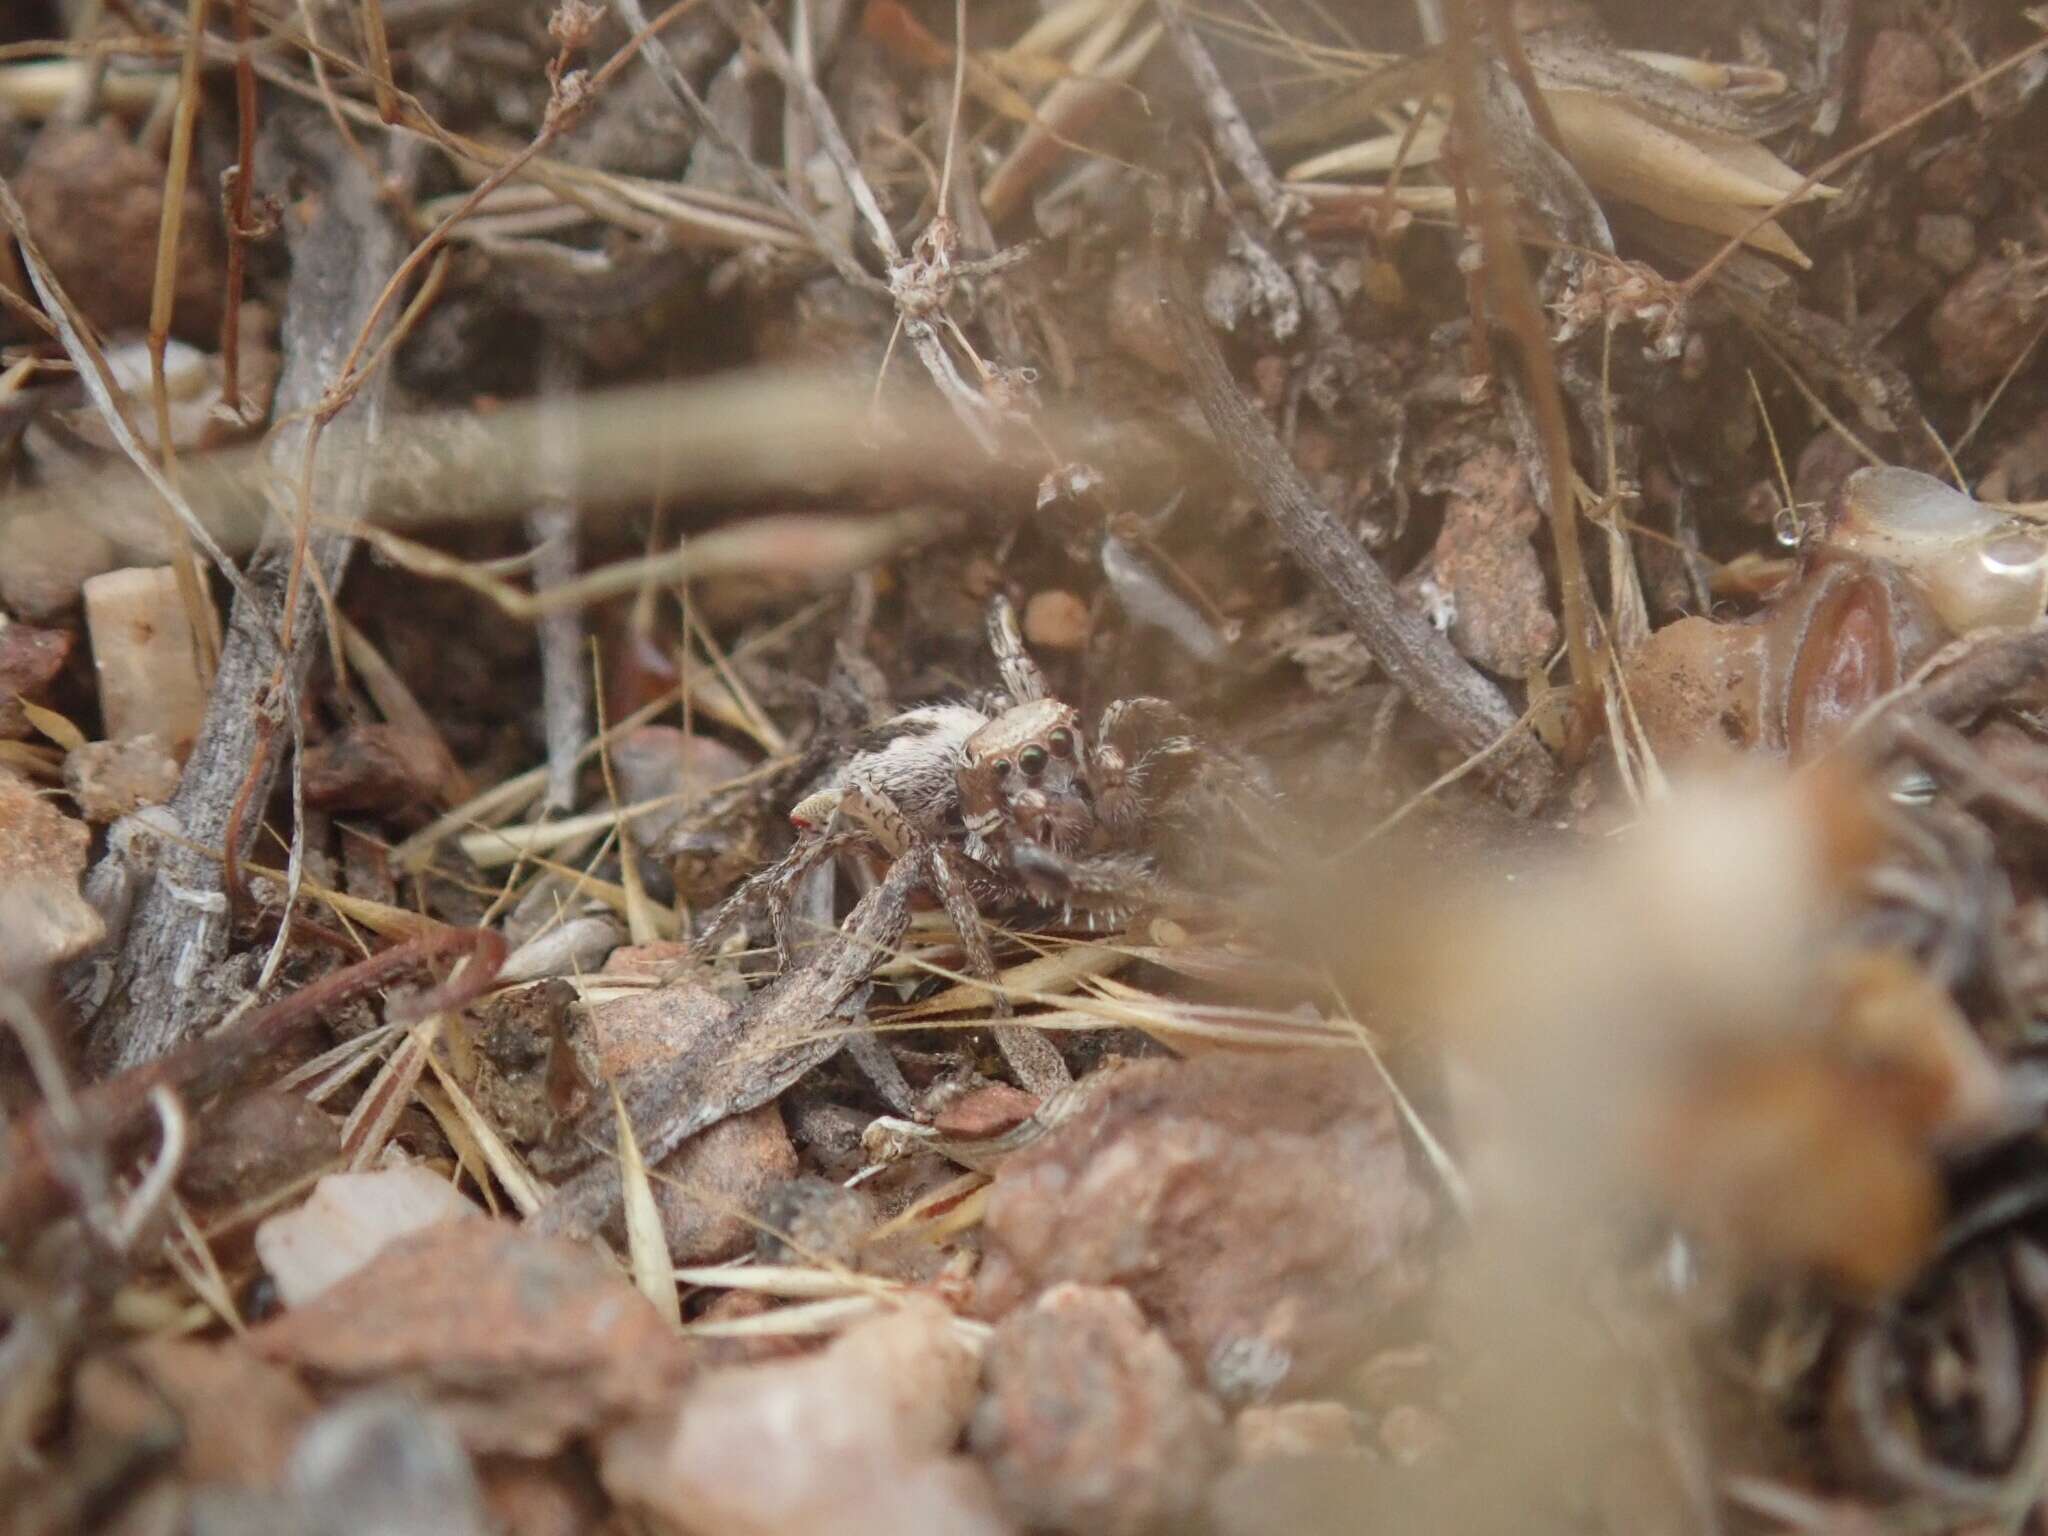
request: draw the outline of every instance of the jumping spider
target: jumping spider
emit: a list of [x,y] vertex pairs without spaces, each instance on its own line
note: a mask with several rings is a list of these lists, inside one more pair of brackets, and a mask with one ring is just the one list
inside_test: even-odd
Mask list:
[[[1180,709],[1157,697],[1134,697],[1109,704],[1090,738],[1076,709],[1055,698],[1024,644],[1012,605],[998,596],[987,628],[1004,687],[973,702],[915,707],[874,728],[826,785],[790,810],[798,840],[784,859],[746,880],[709,922],[699,945],[712,943],[757,904],[765,907],[786,965],[790,911],[808,873],[845,853],[879,857],[894,870],[913,860],[910,884],[935,896],[959,934],[970,973],[987,981],[998,974],[982,920],[984,910],[1033,911],[1092,928],[1114,926],[1140,905],[1187,897],[1178,880],[1200,869],[1206,850],[1219,841],[1218,814],[1262,842],[1257,806],[1271,794],[1252,767],[1200,743]],[[1043,1093],[1068,1081],[1065,1064],[1045,1036],[1022,1026],[999,1026],[995,1034],[1008,1062],[1027,1085]],[[882,930],[900,933],[905,914],[877,910],[864,940],[883,945]],[[994,1009],[1007,1016],[1008,1001],[997,995]]]

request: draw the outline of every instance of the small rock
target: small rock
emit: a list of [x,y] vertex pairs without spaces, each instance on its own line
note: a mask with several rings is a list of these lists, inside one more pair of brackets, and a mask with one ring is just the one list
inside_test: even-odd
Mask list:
[[445,1179],[427,1169],[408,1165],[360,1173],[338,1173],[322,1178],[304,1205],[268,1218],[256,1226],[255,1250],[287,1307],[299,1307],[367,1266],[374,1257],[399,1239],[438,1224],[482,1215],[481,1211]]
[[94,824],[108,824],[147,805],[167,804],[179,784],[180,766],[152,733],[120,741],[87,742],[67,753],[64,765],[65,786],[84,817]]
[[116,558],[111,540],[75,518],[57,513],[31,513],[0,520],[0,603],[19,618],[37,621],[57,619],[78,605],[85,581],[113,568]]
[[1034,593],[1027,602],[1022,621],[1023,634],[1028,643],[1040,649],[1065,652],[1078,651],[1086,645],[1090,630],[1090,616],[1087,604],[1071,592],[1057,589],[1048,589]]
[[626,936],[626,928],[607,912],[591,912],[549,924],[519,944],[500,969],[498,980],[501,985],[578,976],[602,969]]
[[65,665],[75,645],[75,636],[70,630],[48,629],[0,618],[0,739],[27,739],[36,733],[21,705],[23,699],[42,704],[48,688]]
[[984,1354],[985,1393],[970,1427],[970,1446],[988,1468],[1003,1506],[1025,1527],[1118,1536],[1183,1527],[1193,1519],[1220,1456],[1221,1414],[1190,1382],[1181,1359],[1143,1317],[1127,1292],[1106,1288],[1059,1284],[1001,1321]]
[[1928,333],[1937,353],[1937,377],[1942,387],[1958,394],[1993,386],[2018,362],[2033,339],[2048,286],[2038,261],[2007,255],[1987,255],[1941,298],[1928,320]]
[[687,1051],[698,1034],[722,1021],[735,1005],[685,976],[648,991],[595,1004],[588,1013],[602,1079],[623,1079],[639,1069],[668,1062]]
[[691,958],[693,946],[684,940],[655,940],[645,944],[624,944],[613,949],[603,963],[599,974],[609,977],[643,978],[654,980],[680,967]]
[[1943,91],[1943,77],[1939,55],[1928,41],[1915,32],[1893,28],[1879,31],[1873,38],[1864,58],[1856,120],[1865,133],[1879,133],[1932,103]]
[[1106,303],[1106,325],[1111,340],[1120,350],[1165,377],[1177,377],[1180,372],[1179,355],[1163,310],[1162,296],[1148,262],[1139,258],[1122,262],[1112,280]]
[[1292,1536],[1357,1536],[1358,1532],[1385,1529],[1461,1529],[1464,1523],[1427,1518],[1434,1513],[1425,1502],[1420,1514],[1399,1484],[1390,1490],[1383,1470],[1358,1456],[1315,1456],[1283,1461],[1263,1461],[1240,1464],[1221,1474],[1211,1486],[1203,1530],[1213,1536],[1270,1536],[1277,1531]]
[[1411,1177],[1393,1103],[1378,1076],[1351,1059],[1308,1052],[1253,1056],[1222,1052],[1193,1062],[1146,1061],[1120,1069],[1075,1115],[1003,1163],[990,1190],[976,1308],[995,1319],[1063,1281],[1124,1287],[1214,1393],[1231,1404],[1307,1391],[1355,1362],[1379,1317],[1415,1290],[1413,1246],[1429,1219],[1429,1203]]
[[83,822],[63,815],[53,804],[13,774],[0,769],[0,975],[30,973],[75,957],[97,944],[105,934],[102,918],[79,894],[79,882],[85,868],[92,834]]
[[932,1124],[941,1137],[951,1140],[983,1140],[998,1136],[1028,1120],[1040,1105],[1037,1097],[1007,1084],[989,1083],[978,1087],[951,1102],[934,1114]]
[[1929,160],[1920,173],[1920,187],[1924,202],[1929,208],[1980,215],[1988,211],[1995,200],[1996,183],[1991,180],[1990,162],[1983,145],[1967,140],[1958,140],[1941,149]]
[[204,1208],[223,1209],[246,1205],[336,1162],[341,1150],[339,1129],[332,1118],[297,1094],[264,1088],[253,1090],[210,1112],[199,1126],[199,1139],[180,1173],[178,1188],[187,1199]]
[[689,1139],[656,1165],[653,1189],[671,1254],[677,1264],[709,1264],[737,1257],[755,1241],[757,1229],[752,1216],[773,1191],[797,1174],[798,1162],[777,1104],[771,1102],[747,1113],[728,1117]]
[[824,1264],[854,1265],[863,1239],[876,1223],[875,1211],[865,1191],[807,1174],[787,1179],[759,1199],[755,1237],[756,1257],[765,1263]]
[[1542,568],[1531,540],[1543,518],[1520,465],[1510,449],[1489,445],[1465,460],[1455,471],[1432,558],[1436,579],[1448,597],[1453,617],[1448,634],[1459,651],[1482,667],[1505,677],[1522,678],[1541,667],[1558,640],[1559,626],[1551,609]]
[[401,1389],[381,1389],[358,1394],[330,1408],[311,1424],[292,1453],[285,1488],[310,1518],[305,1523],[280,1521],[273,1527],[336,1536],[346,1532],[376,1532],[380,1536],[485,1536],[489,1528],[472,1464],[446,1415],[433,1412]]
[[299,1432],[317,1411],[314,1399],[289,1373],[263,1360],[242,1341],[232,1337],[213,1343],[159,1337],[86,1361],[78,1374],[74,1404],[83,1431],[112,1445],[133,1444],[168,1434],[176,1445],[180,1475],[187,1481],[266,1489],[278,1483]]
[[206,705],[206,692],[199,671],[192,632],[173,570],[166,566],[112,571],[87,579],[82,589],[107,738],[119,741],[151,734],[182,762],[200,728]]
[[699,806],[695,803],[712,790],[745,774],[754,764],[749,757],[719,739],[660,725],[644,725],[624,735],[612,749],[612,763],[621,803],[629,805],[662,798],[673,803],[640,814],[627,824],[628,834],[637,846],[651,852],[662,848]]
[[579,1455],[573,1452],[546,1462],[495,1460],[481,1468],[484,1504],[491,1518],[491,1529],[503,1536],[581,1536],[598,1530],[606,1514],[605,1500]]
[[[857,1325],[818,1354],[706,1373],[663,1416],[608,1434],[600,1447],[600,1477],[614,1499],[699,1536],[893,1529],[975,1532],[1007,1530],[974,1472],[943,1458],[959,1438],[974,1399],[977,1364],[943,1305],[913,1296],[895,1311]],[[952,1511],[948,1519],[901,1514],[906,1490],[915,1490],[914,1504]],[[879,1526],[883,1513],[901,1523]]]
[[554,1455],[571,1439],[663,1408],[693,1368],[692,1350],[610,1260],[586,1244],[541,1237],[492,1219],[445,1221],[392,1243],[365,1266],[312,1300],[251,1331],[250,1340],[263,1355],[332,1382],[398,1381],[444,1412],[471,1450],[539,1458]]
[[390,723],[351,725],[307,749],[303,770],[304,796],[309,807],[332,812],[395,812],[443,804],[451,768],[441,744],[427,736]]
[[15,616],[43,621],[60,617],[76,607],[85,582],[115,565],[115,546],[103,535],[74,518],[53,512],[30,512],[14,518],[0,518],[0,599]]
[[1976,257],[1976,231],[1974,222],[1962,214],[1924,213],[1916,219],[1914,243],[1916,254],[1949,277],[1959,277],[1970,267]]
[[[15,181],[16,194],[41,251],[69,296],[103,332],[144,329],[149,324],[166,168],[156,156],[125,138],[108,118],[94,125],[76,126],[53,121],[37,137]],[[222,314],[224,244],[220,206],[200,175],[187,179],[176,269],[174,329],[183,338],[205,346],[217,338]]]
[[1335,1401],[1301,1401],[1274,1405],[1253,1405],[1238,1414],[1232,1426],[1237,1460],[1241,1463],[1291,1459],[1315,1455],[1352,1455],[1360,1451],[1356,1420],[1350,1407]]
[[1451,1442],[1448,1427],[1441,1418],[1419,1405],[1405,1404],[1391,1409],[1382,1419],[1378,1428],[1379,1442],[1398,1466],[1411,1467],[1439,1452]]

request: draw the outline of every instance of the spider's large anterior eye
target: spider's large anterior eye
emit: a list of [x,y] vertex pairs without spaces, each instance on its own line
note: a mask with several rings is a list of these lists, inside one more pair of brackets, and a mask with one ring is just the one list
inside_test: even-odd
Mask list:
[[1028,776],[1035,778],[1044,771],[1048,760],[1047,751],[1042,747],[1032,744],[1021,751],[1018,759],[1019,765]]
[[1073,748],[1073,737],[1067,729],[1063,727],[1054,730],[1047,740],[1053,756],[1064,759],[1071,755]]
[[995,760],[992,766],[995,777],[999,780],[1006,779],[1011,772],[1012,764],[1008,759],[1000,758]]

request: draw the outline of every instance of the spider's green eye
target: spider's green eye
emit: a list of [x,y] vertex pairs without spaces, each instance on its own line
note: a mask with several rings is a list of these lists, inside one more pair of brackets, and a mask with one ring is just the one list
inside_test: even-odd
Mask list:
[[1064,759],[1071,755],[1073,748],[1073,736],[1065,727],[1054,729],[1047,740],[1053,756]]
[[1021,750],[1018,760],[1020,766],[1027,776],[1035,777],[1044,771],[1048,760],[1047,752],[1043,747],[1032,745]]
[[995,777],[999,780],[1007,778],[1011,772],[1012,766],[1010,760],[998,758],[993,764],[993,770]]

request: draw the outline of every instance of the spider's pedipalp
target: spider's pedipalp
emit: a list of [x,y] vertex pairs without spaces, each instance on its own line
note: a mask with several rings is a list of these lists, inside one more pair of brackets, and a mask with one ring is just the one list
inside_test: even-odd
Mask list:
[[989,638],[1005,687],[1014,703],[1024,704],[1047,698],[1050,694],[1044,675],[1026,648],[1014,608],[1006,597],[999,595],[992,601],[988,625]]

